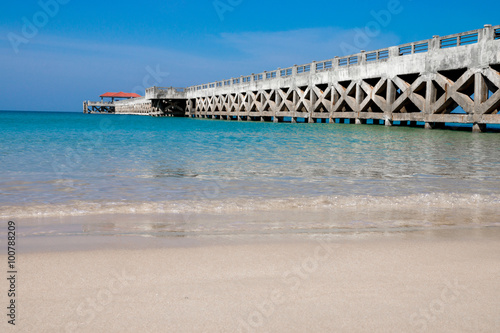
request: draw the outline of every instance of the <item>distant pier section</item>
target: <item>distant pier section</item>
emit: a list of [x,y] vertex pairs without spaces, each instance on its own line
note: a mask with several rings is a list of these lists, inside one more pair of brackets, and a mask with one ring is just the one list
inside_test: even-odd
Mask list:
[[120,92],[116,93],[110,92],[105,93],[100,96],[100,101],[83,101],[83,113],[116,113],[116,107],[120,102],[125,103],[134,103],[135,99],[139,99],[143,97],[138,94],[134,93],[128,93]]
[[[485,25],[482,29],[420,41],[382,49],[341,57],[254,74],[247,75],[185,88],[164,88],[154,87],[146,89],[145,96],[113,102],[114,110],[110,113],[145,114],[155,116],[174,116],[245,121],[297,122],[316,122],[395,125],[420,126],[430,129],[443,127],[447,124],[470,124],[475,132],[484,131],[489,124],[500,125],[500,26]],[[95,107],[98,112],[108,112],[107,105],[87,103],[86,112]]]
[[[145,115],[159,117],[169,116],[186,117],[186,106],[187,96],[185,88],[165,88],[153,87],[147,89],[144,96],[132,93],[108,93],[101,95],[101,101],[83,101],[83,113],[117,114],[138,115]],[[104,98],[111,98],[111,101],[105,101]]]

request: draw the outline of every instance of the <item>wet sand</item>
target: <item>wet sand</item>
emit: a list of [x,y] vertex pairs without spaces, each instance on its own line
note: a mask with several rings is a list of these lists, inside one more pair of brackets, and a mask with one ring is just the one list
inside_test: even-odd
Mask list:
[[[337,332],[500,332],[500,228],[459,229],[395,233],[344,235],[340,237],[328,237],[324,235],[298,237],[294,236],[197,240],[137,239],[102,237],[95,249],[85,248],[80,244],[91,242],[92,238],[78,237],[40,238],[38,251],[26,251],[18,255],[17,318],[15,330],[8,324],[4,313],[0,331],[33,332]],[[2,304],[6,304],[7,281],[2,279]],[[0,261],[6,263],[6,256],[1,254]]]

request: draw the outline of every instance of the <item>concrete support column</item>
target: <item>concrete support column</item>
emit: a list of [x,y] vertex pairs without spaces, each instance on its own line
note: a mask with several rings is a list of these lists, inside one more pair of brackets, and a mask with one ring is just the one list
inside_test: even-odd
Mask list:
[[354,111],[357,112],[361,112],[361,105],[363,101],[362,92],[361,81],[360,81],[356,83],[356,106]]
[[[423,113],[424,111],[424,118],[425,116],[426,115],[431,115],[433,112],[434,105],[436,101],[437,97],[437,91],[432,81],[432,78],[428,78],[427,80],[426,95],[425,107]],[[435,75],[432,76],[435,77]]]
[[389,127],[392,126],[393,126],[393,121],[389,119],[385,119],[385,126]]
[[425,125],[425,129],[434,129],[434,123],[426,122]]
[[360,125],[363,124],[361,119],[356,119],[355,122],[356,125]]
[[394,103],[396,99],[396,89],[391,79],[389,77],[387,80],[386,100],[386,104],[384,112],[386,119],[392,119],[392,115],[394,106]]
[[484,79],[481,73],[475,73],[475,77],[474,98],[474,103],[475,105],[474,110],[474,114],[477,109],[478,111],[481,104],[488,100],[488,88]]
[[472,131],[474,133],[481,133],[486,131],[486,124],[482,124],[474,123]]
[[474,122],[473,128],[473,132],[482,132],[481,125],[479,124],[481,121],[483,113],[481,106],[488,100],[488,96],[489,90],[485,80],[482,73],[475,73],[474,82],[474,105],[472,117]]
[[283,100],[280,94],[278,88],[275,92],[275,98],[276,108],[280,108],[279,107],[281,104]]
[[[313,85],[311,85],[309,86],[310,92],[310,102],[308,102],[308,103],[310,107],[308,112],[307,121],[309,123],[313,123],[314,121],[312,117],[313,116],[312,114],[315,110],[314,111],[314,107],[318,99],[316,95],[313,90]],[[316,64],[313,65],[316,66]]]

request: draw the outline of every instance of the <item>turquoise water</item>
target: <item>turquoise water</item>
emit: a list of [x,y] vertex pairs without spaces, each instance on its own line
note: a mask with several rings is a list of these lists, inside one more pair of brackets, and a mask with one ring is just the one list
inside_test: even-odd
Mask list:
[[1,216],[6,218],[80,214],[144,212],[148,213],[204,211],[214,208],[255,210],[285,209],[303,206],[308,209],[365,205],[399,207],[425,206],[446,207],[473,204],[497,208],[500,201],[500,133],[477,134],[442,130],[430,131],[414,128],[334,124],[282,124],[113,115],[91,115],[75,113],[0,112],[0,202]]

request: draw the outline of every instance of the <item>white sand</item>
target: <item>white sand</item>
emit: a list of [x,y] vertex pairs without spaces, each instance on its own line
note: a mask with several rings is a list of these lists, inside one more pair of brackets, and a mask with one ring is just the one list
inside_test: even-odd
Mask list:
[[[33,253],[19,255],[17,326],[14,331],[3,314],[0,331],[39,332],[345,332],[500,332],[500,240],[498,231],[494,228],[456,232],[422,232],[388,236],[368,236],[357,239],[348,237],[324,243],[309,239],[254,242],[239,245],[231,244],[161,248],[107,249],[92,251]],[[7,283],[2,280],[2,308],[5,310]],[[7,261],[4,255],[0,257],[2,264]]]

